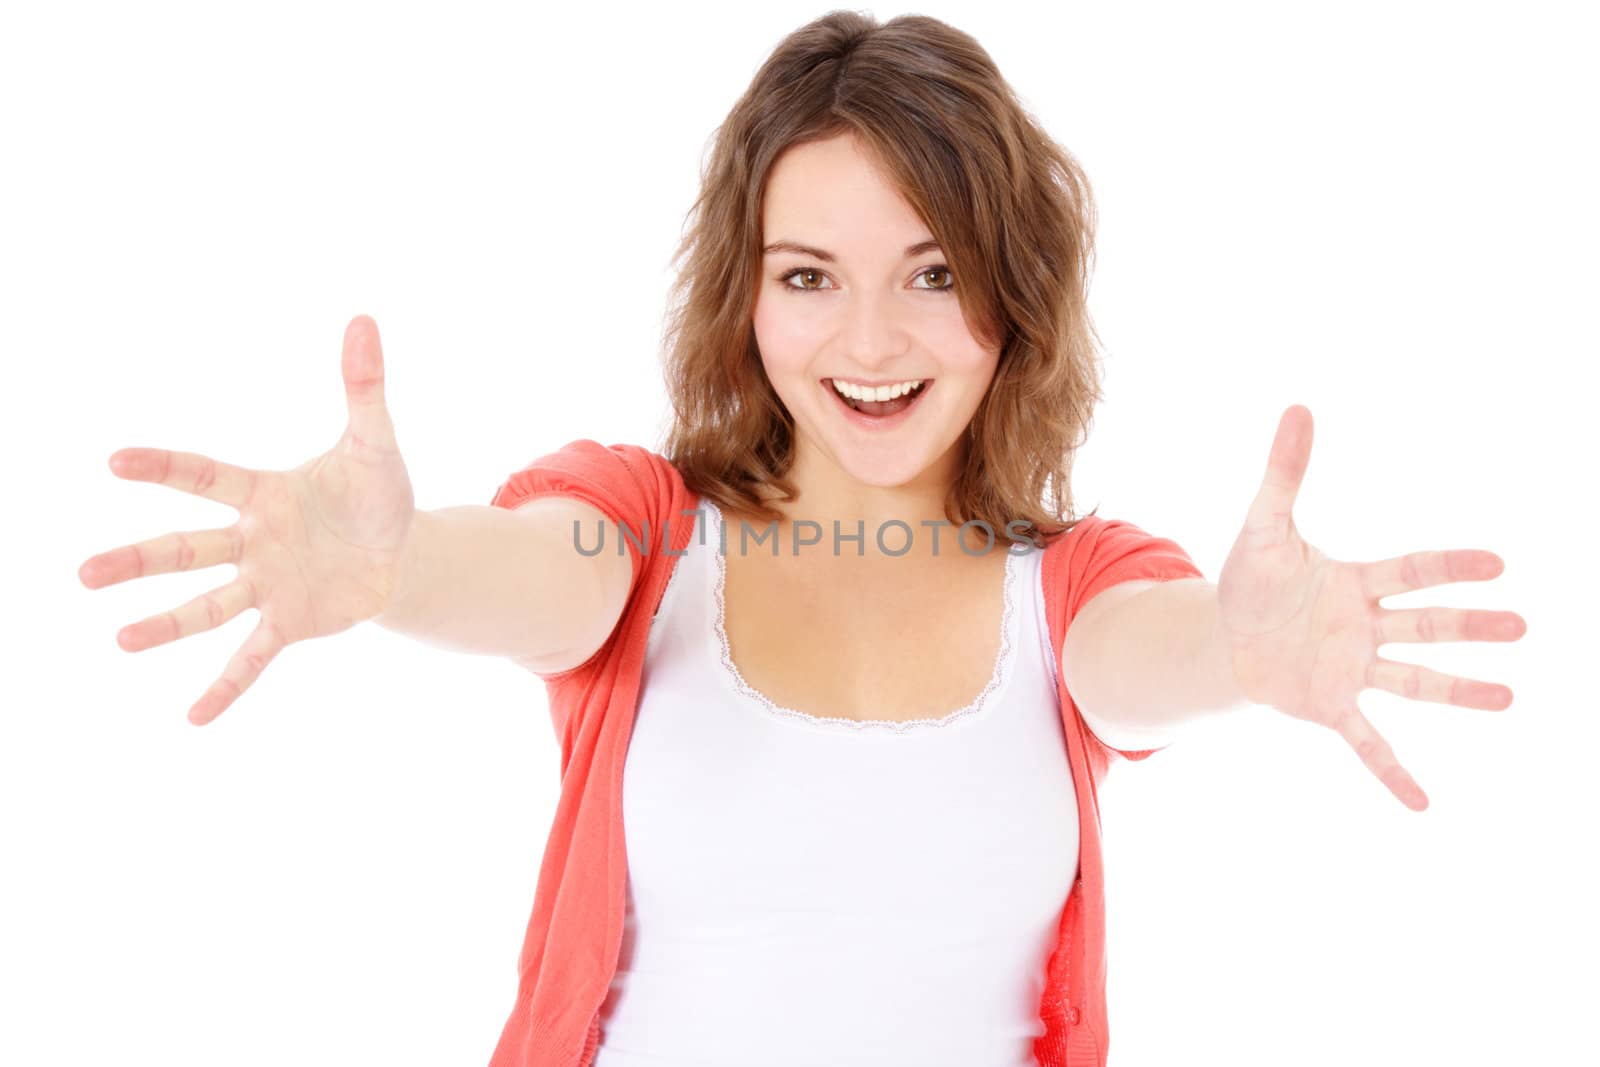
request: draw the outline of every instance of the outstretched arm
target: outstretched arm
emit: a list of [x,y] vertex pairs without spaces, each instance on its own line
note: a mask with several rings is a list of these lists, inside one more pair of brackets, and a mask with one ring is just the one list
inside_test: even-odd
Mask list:
[[1075,704],[1088,715],[1136,729],[1160,732],[1194,719],[1246,706],[1248,702],[1233,675],[1228,645],[1218,626],[1217,586],[1201,577],[1160,581],[1136,580],[1119,583],[1099,593],[1076,613],[1063,646],[1062,675]]
[[513,510],[487,505],[462,505],[417,513],[400,558],[394,591],[374,623],[437,648],[466,653],[502,656],[533,671],[557,671],[581,664],[605,642],[619,620],[628,595],[634,566],[628,556],[604,551],[586,557],[575,549],[575,525],[592,531],[606,519],[593,505],[561,495],[532,498]]

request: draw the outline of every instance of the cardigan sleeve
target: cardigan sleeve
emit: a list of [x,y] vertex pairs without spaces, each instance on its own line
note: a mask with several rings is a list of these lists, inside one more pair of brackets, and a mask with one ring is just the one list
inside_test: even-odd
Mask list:
[[[1099,592],[1126,581],[1145,580],[1161,581],[1205,577],[1190,557],[1174,540],[1150,534],[1132,522],[1091,516],[1079,522],[1087,527],[1080,532],[1068,563],[1068,621]],[[1173,738],[1170,730],[1143,731],[1085,715],[1073,705],[1093,741],[1108,759],[1113,756],[1134,760],[1143,759],[1168,745]]]
[[[580,499],[598,509],[607,520],[598,531],[580,530],[573,550],[589,551],[598,543],[601,551],[629,554],[632,568],[628,599],[630,605],[639,588],[645,568],[641,545],[647,552],[652,538],[660,535],[648,528],[658,490],[658,457],[639,446],[620,444],[607,446],[590,439],[577,439],[513,472],[494,494],[490,505],[511,509],[540,496],[557,495]],[[603,658],[618,635],[620,625],[602,647],[583,664],[557,672],[535,672],[546,682],[580,672]]]

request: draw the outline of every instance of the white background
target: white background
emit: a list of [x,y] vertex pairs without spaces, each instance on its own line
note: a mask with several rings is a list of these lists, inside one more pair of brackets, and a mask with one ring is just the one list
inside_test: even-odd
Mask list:
[[[108,455],[133,444],[197,451],[244,465],[287,469],[333,444],[345,424],[339,341],[352,315],[374,315],[386,350],[389,401],[422,508],[486,502],[510,471],[578,436],[659,446],[666,408],[657,362],[668,265],[710,135],[776,42],[827,7],[740,4],[609,7],[318,5],[8,5],[0,22],[0,335],[10,607],[5,613],[0,816],[0,1061],[15,1064],[485,1064],[512,1005],[518,953],[558,788],[557,754],[539,680],[507,663],[441,652],[370,625],[287,650],[218,722],[196,729],[184,715],[257,621],[253,610],[214,631],[134,655],[115,646],[116,630],[229,581],[231,567],[85,590],[75,572],[89,555],[171,531],[229,524],[232,509],[108,473]],[[1518,610],[1530,629],[1517,645],[1387,646],[1385,655],[1512,686],[1516,702],[1501,714],[1365,693],[1361,703],[1433,800],[1424,814],[1405,810],[1334,734],[1258,707],[1201,725],[1162,755],[1116,769],[1105,790],[1112,1066],[1596,1062],[1595,784],[1593,437],[1597,208],[1595,37],[1573,4],[982,4],[919,7],[976,36],[1044,125],[1085,165],[1102,212],[1091,304],[1106,344],[1108,396],[1077,469],[1079,504],[1177,539],[1214,580],[1259,480],[1279,414],[1292,402],[1312,408],[1317,436],[1296,516],[1306,537],[1337,558],[1369,560],[1429,548],[1488,547],[1508,562],[1503,577],[1389,600]]]

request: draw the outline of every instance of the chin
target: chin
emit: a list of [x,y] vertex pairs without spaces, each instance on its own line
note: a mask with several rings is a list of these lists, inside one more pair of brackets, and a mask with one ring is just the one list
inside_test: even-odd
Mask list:
[[896,488],[917,480],[932,464],[934,458],[921,448],[906,448],[903,442],[897,445],[886,440],[881,446],[863,446],[857,443],[833,450],[836,460],[843,471],[861,483],[876,488]]

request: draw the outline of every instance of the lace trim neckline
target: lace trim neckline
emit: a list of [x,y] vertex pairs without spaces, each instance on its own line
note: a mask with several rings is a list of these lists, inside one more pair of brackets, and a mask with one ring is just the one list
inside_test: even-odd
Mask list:
[[707,528],[711,535],[709,550],[715,560],[713,622],[719,646],[721,667],[737,691],[773,715],[831,728],[862,730],[874,729],[902,733],[925,728],[948,726],[980,712],[994,695],[1004,687],[1013,661],[1013,634],[1017,603],[1016,590],[1020,559],[1025,554],[1008,551],[1003,582],[1003,606],[999,647],[989,679],[983,688],[971,702],[938,718],[919,718],[904,721],[817,716],[778,704],[747,682],[733,661],[726,629],[725,606],[726,558],[720,548],[723,517],[717,505],[708,499],[701,502],[714,521]]

